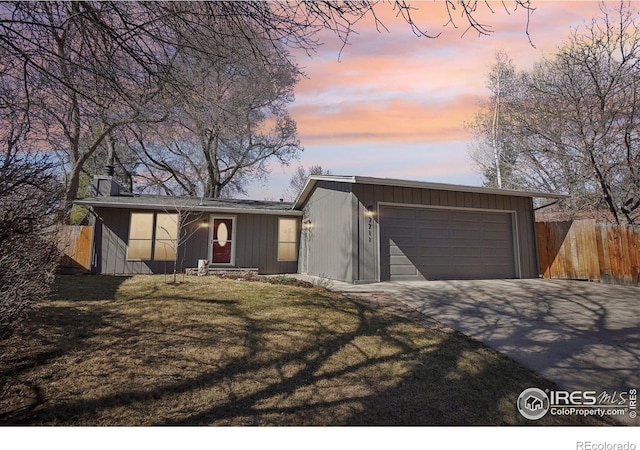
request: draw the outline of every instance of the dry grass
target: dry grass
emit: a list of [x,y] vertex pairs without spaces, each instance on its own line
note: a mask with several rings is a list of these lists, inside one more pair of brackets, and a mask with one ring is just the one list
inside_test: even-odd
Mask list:
[[[0,343],[0,423],[51,425],[395,425],[529,424],[516,411],[515,400],[526,387],[553,387],[549,383],[493,351],[458,334],[431,327],[373,309],[330,291],[208,277],[190,277],[180,286],[167,285],[161,276],[111,277],[60,277],[56,299],[45,302],[20,336]],[[599,424],[595,419],[546,417],[537,424]]]

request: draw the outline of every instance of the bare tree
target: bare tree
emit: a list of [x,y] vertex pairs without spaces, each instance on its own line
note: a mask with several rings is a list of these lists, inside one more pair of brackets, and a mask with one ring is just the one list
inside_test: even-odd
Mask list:
[[503,51],[497,51],[495,55],[495,61],[491,66],[487,75],[487,87],[491,93],[489,99],[481,104],[481,111],[476,116],[473,122],[467,125],[476,136],[477,146],[471,155],[484,174],[486,185],[500,188],[505,187],[514,187],[510,177],[513,171],[514,158],[508,120],[509,109],[513,104],[518,92],[519,82],[515,67],[510,57]]
[[225,193],[245,192],[243,187],[247,179],[262,175],[268,171],[267,164],[275,160],[285,165],[302,150],[296,135],[296,124],[288,114],[287,106],[293,99],[293,90],[298,78],[299,69],[289,61],[284,50],[272,51],[270,45],[260,49],[270,62],[267,66],[253,55],[253,48],[241,47],[245,40],[238,39],[234,54],[227,57],[204,60],[186,51],[180,58],[173,77],[179,81],[177,89],[168,88],[165,95],[169,112],[167,121],[159,126],[150,126],[134,131],[133,145],[146,169],[138,172],[140,176],[146,177],[150,184],[162,186],[167,193],[219,197]]
[[5,337],[13,332],[23,318],[47,296],[51,288],[60,256],[56,245],[55,212],[62,197],[61,185],[54,175],[54,166],[46,155],[28,150],[29,123],[28,118],[28,102],[20,93],[20,89],[7,83],[8,79],[4,78],[0,86],[0,338]]
[[310,175],[330,175],[332,171],[323,169],[321,165],[313,165],[306,169],[303,165],[298,165],[290,180],[289,185],[285,190],[283,196],[286,200],[291,201],[295,200],[304,187]]
[[59,156],[65,173],[66,194],[62,207],[63,214],[67,215],[79,189],[81,173],[85,163],[116,128],[125,124],[142,120],[146,106],[158,91],[158,79],[153,76],[161,69],[148,70],[147,61],[141,58],[151,53],[142,47],[146,43],[138,36],[125,34],[130,30],[129,17],[135,7],[109,3],[69,2],[46,2],[36,3],[16,2],[3,5],[0,23],[0,47],[5,55],[17,62],[14,71],[19,71],[26,96],[30,99],[30,123],[39,128],[34,134]]
[[635,223],[640,215],[640,153],[640,112],[638,105],[640,86],[640,32],[636,24],[637,12],[621,1],[618,11],[613,12],[602,6],[602,16],[596,19],[582,31],[576,31],[553,59],[543,60],[526,78],[526,94],[516,109],[515,124],[518,128],[523,151],[521,161],[550,186],[565,188],[570,195],[575,208],[606,206],[616,223],[624,219],[629,223]]
[[165,213],[156,217],[156,258],[160,252],[164,260],[172,263],[172,284],[178,285],[177,276],[178,270],[184,273],[185,268],[186,246],[188,242],[201,227],[205,221],[203,213],[193,211],[193,206],[181,204],[178,199],[170,206],[164,209]]
[[[536,64],[533,69],[518,76],[514,95],[504,98],[501,104],[501,128],[507,132],[505,138],[497,142],[508,142],[514,187],[568,193],[571,198],[562,206],[573,214],[605,208],[615,222],[637,223],[640,213],[640,112],[638,105],[640,89],[640,31],[636,25],[637,12],[624,0],[614,12],[603,4],[602,15],[583,28],[574,31],[565,44],[558,48],[557,54]],[[483,117],[485,136],[489,136],[494,114],[485,109]]]
[[[3,2],[0,11],[0,50],[3,60],[13,62],[2,67],[2,76],[20,77],[25,94],[30,100],[29,119],[33,132],[29,138],[59,155],[65,175],[66,194],[62,209],[65,216],[78,193],[81,174],[87,161],[109,137],[124,125],[163,120],[156,103],[167,86],[180,89],[180,77],[174,76],[177,62],[184,63],[190,54],[196,61],[232,58],[240,40],[258,62],[269,69],[274,52],[291,65],[286,47],[299,47],[313,53],[320,44],[319,31],[332,30],[346,44],[359,21],[371,16],[379,29],[385,29],[377,14],[385,4],[367,1],[347,2],[322,1],[316,2],[69,2],[62,1],[32,2]],[[476,20],[478,9],[491,7],[487,2],[448,0],[441,5],[447,12],[450,24],[471,28],[482,34],[491,32],[491,27]],[[398,0],[386,4],[402,17],[417,35],[429,36],[412,18],[413,6]],[[207,188],[217,196],[224,187],[223,177],[217,178],[214,170],[209,177],[212,185]],[[294,123],[284,116],[274,126],[290,136]],[[514,0],[503,4],[532,10],[529,0]],[[229,160],[228,172],[241,171],[245,164]],[[238,117],[233,126],[243,128],[249,122]],[[259,160],[262,156],[251,153],[244,158]],[[259,148],[265,149],[275,144],[270,141]],[[240,144],[228,141],[226,147]]]

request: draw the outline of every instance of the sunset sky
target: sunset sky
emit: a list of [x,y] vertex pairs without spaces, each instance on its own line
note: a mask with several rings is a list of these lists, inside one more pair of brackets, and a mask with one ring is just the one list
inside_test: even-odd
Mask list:
[[296,166],[320,164],[334,174],[374,176],[471,185],[481,185],[481,178],[468,155],[472,137],[465,129],[465,123],[471,120],[478,109],[478,102],[489,94],[485,86],[487,72],[497,50],[506,50],[518,69],[528,68],[544,57],[553,55],[558,45],[566,41],[571,31],[601,14],[597,1],[533,1],[534,11],[530,18],[529,31],[535,48],[531,46],[526,34],[527,14],[510,1],[506,0],[507,12],[500,2],[490,2],[494,12],[482,4],[476,16],[482,22],[490,24],[494,32],[489,36],[480,36],[472,30],[465,32],[465,21],[456,15],[458,28],[442,26],[449,19],[443,1],[411,1],[418,10],[413,15],[418,25],[432,34],[442,33],[435,39],[415,36],[407,25],[386,5],[382,6],[380,17],[390,31],[377,32],[372,22],[359,23],[349,45],[340,52],[341,44],[331,34],[323,37],[324,44],[311,58],[303,52],[295,52],[297,62],[307,75],[296,87],[296,100],[290,107],[304,151],[298,161],[287,167],[274,166],[271,175],[264,183],[255,183],[249,190],[249,198],[280,199]]

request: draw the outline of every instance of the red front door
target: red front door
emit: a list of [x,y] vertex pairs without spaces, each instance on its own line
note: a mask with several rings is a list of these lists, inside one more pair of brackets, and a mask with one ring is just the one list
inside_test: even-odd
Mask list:
[[215,218],[213,222],[213,238],[212,263],[231,263],[232,251],[233,222],[231,218],[227,219]]

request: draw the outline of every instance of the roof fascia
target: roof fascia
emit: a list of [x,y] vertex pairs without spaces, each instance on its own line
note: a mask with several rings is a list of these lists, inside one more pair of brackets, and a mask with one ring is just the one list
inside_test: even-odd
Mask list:
[[569,197],[569,195],[530,191],[524,191],[483,187],[477,186],[470,186],[440,183],[384,178],[353,176],[311,175],[308,178],[303,189],[295,200],[293,208],[298,209],[302,207],[318,181],[330,181],[357,184],[386,185],[404,187],[450,191],[456,191],[487,194],[536,198],[564,199]]
[[192,206],[168,205],[149,203],[123,203],[115,201],[107,202],[93,202],[89,200],[77,200],[73,203],[85,206],[127,209],[148,209],[166,211],[175,211],[180,210],[192,212],[227,213],[228,214],[256,214],[267,215],[290,216],[302,216],[302,211],[290,209],[286,210],[271,210],[224,207],[218,207],[199,205]]
[[569,195],[538,192],[532,191],[524,191],[473,186],[457,185],[451,184],[416,181],[367,177],[356,177],[356,183],[362,184],[389,185],[404,187],[408,187],[432,189],[436,190],[455,191],[513,196],[543,198],[552,198],[556,199],[569,198]]

